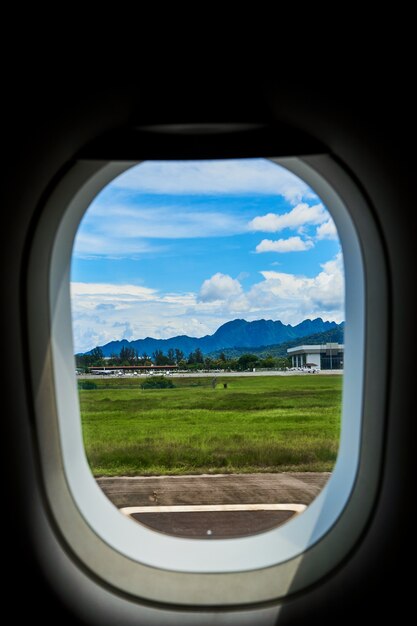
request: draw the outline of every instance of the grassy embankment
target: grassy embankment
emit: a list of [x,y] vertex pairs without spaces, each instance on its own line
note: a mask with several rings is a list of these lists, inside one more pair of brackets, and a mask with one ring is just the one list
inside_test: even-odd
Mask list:
[[286,377],[275,376],[218,378],[216,389],[211,388],[211,378],[174,378],[175,389],[141,389],[139,379],[105,379],[96,381],[97,389],[80,391],[80,399],[84,440],[87,455],[93,474],[97,476],[268,472],[291,471],[331,471],[337,455],[340,427],[342,376],[309,375]]

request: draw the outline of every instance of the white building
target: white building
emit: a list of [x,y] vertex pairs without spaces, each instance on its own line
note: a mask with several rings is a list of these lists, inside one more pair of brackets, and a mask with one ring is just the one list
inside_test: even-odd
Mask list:
[[336,343],[328,343],[319,345],[302,345],[287,349],[287,353],[292,361],[292,367],[311,368],[322,370],[343,369],[344,345]]

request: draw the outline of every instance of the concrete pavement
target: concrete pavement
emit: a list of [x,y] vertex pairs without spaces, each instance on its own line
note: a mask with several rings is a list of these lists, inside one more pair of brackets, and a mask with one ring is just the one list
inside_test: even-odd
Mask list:
[[330,477],[330,473],[264,473],[266,474],[216,475],[98,478],[97,482],[108,498],[126,515],[153,530],[181,537],[205,539],[223,539],[231,537],[241,537],[269,530],[282,524],[301,512],[319,493]]
[[326,472],[321,473],[302,472],[298,473],[276,473],[203,475],[141,477],[110,477],[98,478],[97,482],[107,497],[119,508],[145,506],[199,505],[296,503],[308,505],[318,494],[326,483],[331,474]]

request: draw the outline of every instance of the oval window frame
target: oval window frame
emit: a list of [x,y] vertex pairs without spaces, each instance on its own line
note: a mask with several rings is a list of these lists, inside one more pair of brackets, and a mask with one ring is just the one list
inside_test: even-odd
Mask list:
[[[343,248],[346,286],[346,327],[342,430],[338,459],[330,481],[304,514],[285,525],[264,533],[239,539],[203,541],[183,539],[157,533],[120,515],[97,486],[88,467],[83,446],[74,373],[69,285],[69,271],[73,239],[83,214],[97,193],[114,178],[138,162],[78,161],[59,182],[46,202],[33,237],[28,267],[27,310],[31,378],[35,401],[35,421],[43,482],[50,511],[67,549],[104,583],[132,596],[165,603],[204,606],[260,603],[278,599],[309,586],[328,573],[349,553],[361,535],[372,511],[377,493],[383,443],[384,398],[379,389],[384,388],[386,376],[387,336],[385,260],[376,225],[366,199],[344,169],[329,155],[271,159],[295,173],[313,188],[329,209],[336,224]],[[377,349],[382,358],[372,365],[367,355]],[[300,526],[305,538],[300,540]]]

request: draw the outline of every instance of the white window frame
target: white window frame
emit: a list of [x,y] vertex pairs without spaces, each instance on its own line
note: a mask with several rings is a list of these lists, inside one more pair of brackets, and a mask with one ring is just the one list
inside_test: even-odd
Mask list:
[[[380,390],[385,388],[387,355],[386,283],[384,254],[370,208],[356,184],[330,155],[317,155],[308,157],[270,159],[295,173],[313,188],[331,212],[342,244],[346,286],[345,303],[346,315],[342,425],[338,458],[330,481],[305,512],[283,526],[252,536],[234,539],[204,540],[178,538],[153,531],[120,514],[98,487],[89,469],[83,445],[78,396],[74,371],[72,328],[69,283],[73,241],[82,216],[99,190],[137,162],[78,161],[57,185],[44,206],[33,239],[28,266],[27,311],[31,377],[35,401],[35,422],[42,475],[47,501],[62,539],[71,553],[99,580],[124,593],[152,601],[192,606],[242,605],[272,601],[302,590],[326,575],[344,559],[360,538],[370,517],[377,493],[383,443],[384,398]],[[369,353],[381,356],[376,363],[368,359]]]

